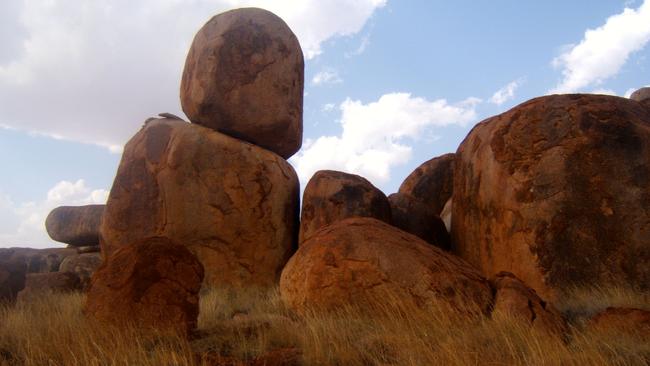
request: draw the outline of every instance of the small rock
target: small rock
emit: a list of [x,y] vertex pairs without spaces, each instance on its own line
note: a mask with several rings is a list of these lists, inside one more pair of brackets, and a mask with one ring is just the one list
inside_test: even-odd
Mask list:
[[62,272],[68,272],[75,273],[80,279],[82,288],[86,289],[90,283],[91,278],[93,274],[102,262],[102,256],[98,253],[84,253],[66,257],[61,264],[59,271]]
[[332,170],[322,170],[315,173],[306,186],[303,195],[299,240],[300,244],[308,239],[321,228],[334,222],[350,217],[372,217],[390,223],[391,219],[390,205],[385,194],[364,178],[360,176]]
[[631,100],[634,100],[639,102],[645,105],[650,107],[650,87],[646,87],[639,89],[632,93],[630,97]]

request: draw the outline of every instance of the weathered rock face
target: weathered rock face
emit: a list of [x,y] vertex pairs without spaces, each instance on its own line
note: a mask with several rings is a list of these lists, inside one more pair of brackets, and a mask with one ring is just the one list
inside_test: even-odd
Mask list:
[[452,238],[456,253],[491,276],[502,271],[512,272],[550,301],[554,301],[562,290],[583,285],[630,285],[648,289],[650,281],[650,193],[650,113],[638,103],[624,98],[594,95],[557,95],[533,99],[507,112],[483,121],[474,128],[458,149],[453,195]]
[[79,277],[74,273],[53,272],[49,273],[31,273],[26,276],[25,286],[23,290],[19,292],[17,300],[22,302],[35,300],[47,293],[54,292],[64,293],[81,290],[81,283]]
[[290,165],[274,153],[203,127],[171,119],[158,119],[150,122],[127,143],[108,201],[101,228],[103,254],[108,257],[119,247],[153,236],[165,237],[188,247],[195,253],[205,268],[207,285],[252,285],[263,286],[276,284],[282,268],[296,247],[299,194],[298,178]]
[[480,273],[458,257],[446,253],[414,236],[373,218],[362,218],[356,217],[336,222],[320,230],[302,244],[283,270],[280,285],[282,299],[291,308],[300,313],[309,308],[332,310],[348,304],[362,305],[381,299],[387,299],[386,294],[391,293],[424,307],[441,299],[456,307],[464,307],[471,303],[477,304],[482,311],[487,311],[492,301],[492,295],[489,283]]
[[21,261],[25,263],[27,267],[27,273],[41,273],[58,272],[62,260],[68,256],[76,254],[77,250],[73,248],[52,248],[44,249],[22,248],[0,248],[0,260],[4,260]]
[[301,148],[302,140],[302,114],[304,79],[304,60],[298,40],[283,20],[267,10],[252,8],[245,8],[230,11],[217,15],[205,24],[195,37],[187,57],[181,85],[181,102],[184,112],[192,122],[206,126],[266,148],[287,159]]
[[0,305],[4,303],[10,303],[14,302],[18,294],[25,286],[25,282],[27,267],[24,261],[4,259],[0,258]]
[[51,211],[47,217],[45,223],[46,229],[49,235],[53,240],[65,243],[74,246],[91,246],[99,244],[99,228],[105,205],[87,205],[85,206],[64,206],[58,207]]
[[322,170],[315,173],[306,186],[303,195],[299,240],[300,243],[308,239],[321,228],[334,222],[351,217],[372,217],[390,223],[391,219],[390,205],[385,194],[378,189],[363,177],[357,175],[328,170]]
[[646,337],[650,336],[650,311],[634,308],[628,308],[608,307],[608,308],[592,317],[587,324],[587,328],[593,331],[601,331],[610,332],[614,330],[638,334]]
[[634,100],[639,102],[646,106],[650,107],[650,87],[646,87],[639,89],[632,93],[630,97],[631,100]]
[[186,247],[164,238],[149,238],[121,248],[114,252],[100,267],[94,274],[87,296],[84,313],[102,322],[120,325],[131,323],[143,328],[174,329],[186,334],[196,328],[199,306],[199,293],[204,273],[201,263]]
[[399,193],[409,195],[430,206],[433,211],[436,215],[440,214],[445,204],[452,194],[453,186],[453,165],[456,154],[450,153],[434,158],[422,164],[417,168],[404,180],[399,189]]
[[493,286],[495,290],[495,295],[493,313],[497,313],[516,318],[528,324],[534,329],[554,334],[561,336],[567,333],[568,329],[566,322],[561,313],[551,304],[541,299],[534,290],[530,288],[510,272],[502,272],[497,275],[493,281]]
[[66,258],[61,263],[59,271],[62,272],[70,272],[77,275],[81,283],[81,287],[85,289],[90,284],[90,280],[93,274],[103,261],[100,253],[83,253],[81,254],[73,255]]
[[391,220],[392,225],[400,229],[417,236],[427,242],[445,250],[449,250],[451,245],[449,235],[444,223],[431,208],[427,205],[410,196],[400,193],[395,193],[388,196],[389,203],[390,203],[392,219]]

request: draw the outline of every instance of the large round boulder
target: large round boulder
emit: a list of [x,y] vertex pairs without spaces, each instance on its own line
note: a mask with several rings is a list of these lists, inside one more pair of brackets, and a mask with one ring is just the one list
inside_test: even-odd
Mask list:
[[355,217],[336,222],[320,230],[302,244],[283,270],[280,285],[281,297],[288,307],[302,314],[308,309],[335,310],[350,304],[363,306],[375,301],[391,301],[396,298],[424,307],[445,303],[463,312],[470,311],[488,312],[492,299],[492,292],[488,281],[475,269],[461,259],[425,242],[417,237],[373,218]]
[[187,334],[196,328],[199,309],[199,292],[204,274],[203,267],[196,257],[184,246],[163,238],[155,237],[136,242],[119,249],[106,259],[93,276],[84,308],[84,313],[102,322],[119,326],[133,324],[141,328],[173,329]]
[[410,196],[400,193],[394,193],[388,196],[391,210],[391,224],[407,232],[417,236],[425,241],[442,249],[449,250],[451,245],[448,232],[443,221],[429,206]]
[[266,148],[287,159],[301,148],[302,141],[302,119],[304,76],[304,63],[302,51],[296,37],[283,20],[268,11],[255,8],[244,8],[229,11],[215,16],[202,27],[195,37],[186,60],[181,83],[181,102],[183,110],[191,121]]
[[550,301],[577,286],[630,286],[648,289],[650,280],[650,194],[650,112],[638,103],[624,98],[596,95],[554,95],[534,99],[480,123],[470,132],[457,151],[453,194],[452,223],[452,238],[456,253],[491,276],[503,271],[511,272]]
[[390,205],[385,194],[361,176],[332,170],[322,170],[315,173],[306,186],[303,195],[299,239],[300,243],[308,239],[321,228],[334,222],[350,217],[372,217],[390,223],[391,219]]
[[45,226],[48,234],[53,240],[65,243],[74,246],[91,246],[99,244],[99,228],[105,205],[88,205],[84,206],[60,206],[51,211],[47,217],[45,222]]
[[448,199],[451,197],[453,188],[453,165],[456,154],[450,153],[426,161],[417,168],[404,180],[399,189],[399,193],[411,196],[428,205],[435,214],[439,216]]
[[108,200],[101,228],[103,255],[110,256],[118,247],[150,237],[165,237],[186,246],[195,253],[205,268],[207,285],[235,285],[271,286],[277,283],[282,268],[296,247],[299,200],[299,182],[293,168],[283,159],[270,151],[201,126],[169,118],[150,120],[127,144]]

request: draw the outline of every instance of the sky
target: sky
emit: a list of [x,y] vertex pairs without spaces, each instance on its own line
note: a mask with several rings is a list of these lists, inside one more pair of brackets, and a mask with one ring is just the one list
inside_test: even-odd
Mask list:
[[598,93],[626,97],[634,90],[650,84],[650,0],[517,1],[513,0],[171,0],[1,0],[0,5],[0,235],[0,247],[51,247],[63,245],[50,240],[44,229],[45,216],[56,206],[105,203],[125,144],[147,118],[164,111],[180,115],[179,88],[183,64],[194,34],[211,16],[233,8],[255,6],[271,10],[285,20],[299,38],[305,57],[304,137],[302,149],[289,160],[296,170],[303,187],[317,169],[334,169],[362,175],[387,194],[394,193],[407,175],[424,161],[455,150],[474,124],[534,97],[556,93]]

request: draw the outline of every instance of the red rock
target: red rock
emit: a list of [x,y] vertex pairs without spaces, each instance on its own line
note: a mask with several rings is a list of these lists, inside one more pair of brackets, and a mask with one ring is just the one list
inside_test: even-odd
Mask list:
[[463,311],[473,310],[470,305],[475,303],[485,314],[492,303],[492,292],[488,281],[475,269],[461,259],[425,242],[417,237],[407,233],[376,219],[356,217],[336,222],[320,230],[302,244],[283,270],[280,285],[281,297],[288,307],[299,313],[304,313],[307,309],[334,310],[350,304],[365,305],[379,301],[392,301],[389,293],[424,307],[446,303]]
[[100,253],[84,253],[66,257],[61,263],[59,271],[62,272],[70,272],[76,274],[80,281],[82,288],[87,288],[90,283],[91,278],[93,274],[102,263],[102,258]]
[[293,168],[284,160],[272,152],[201,126],[166,118],[149,121],[127,144],[108,200],[101,229],[103,241],[102,250],[105,256],[111,255],[120,246],[154,236],[164,237],[188,247],[201,260],[206,272],[206,284],[216,286],[271,286],[277,284],[281,270],[296,246],[299,203],[299,183]]
[[555,95],[534,99],[480,123],[470,133],[457,150],[453,194],[452,240],[455,252],[490,276],[503,271],[511,272],[553,303],[564,292],[578,286],[630,286],[647,289],[650,285],[650,221],[650,142],[650,113],[638,103],[625,98],[597,95]]
[[378,189],[363,177],[338,171],[322,170],[315,173],[306,186],[303,195],[299,240],[300,244],[308,239],[321,228],[334,222],[350,217],[372,217],[390,223],[391,219],[390,205],[384,193]]
[[422,164],[417,168],[404,180],[399,189],[399,193],[409,195],[426,204],[431,208],[436,215],[440,214],[445,204],[452,194],[453,186],[453,166],[455,153],[443,155],[432,159]]
[[637,101],[642,104],[648,107],[650,107],[650,87],[646,87],[639,89],[632,93],[630,97],[631,100]]
[[186,115],[193,122],[250,142],[275,152],[287,159],[301,148],[302,141],[302,113],[304,78],[304,60],[298,40],[283,20],[270,12],[255,8],[245,8],[229,11],[215,16],[202,27],[195,37],[186,60],[181,86],[181,104]]
[[493,285],[495,289],[495,294],[493,314],[501,314],[521,320],[535,329],[557,335],[563,336],[569,331],[565,320],[560,312],[550,303],[545,301],[538,296],[535,290],[529,287],[511,273],[507,272],[500,272],[493,281]]
[[25,286],[25,282],[27,267],[24,261],[4,259],[0,258],[0,306],[4,303],[12,303],[15,301],[18,294]]
[[88,246],[99,245],[99,228],[105,205],[88,205],[84,206],[61,206],[56,208],[49,213],[44,224],[49,235],[53,240],[65,243],[74,246]]
[[24,288],[18,295],[17,300],[23,302],[36,300],[40,297],[50,293],[64,293],[82,290],[80,278],[74,273],[50,272],[52,273],[33,273],[27,274]]
[[417,236],[423,240],[429,243],[445,250],[449,250],[451,245],[449,235],[444,223],[433,211],[430,207],[414,198],[410,196],[400,193],[395,193],[388,196],[391,209],[391,221],[392,225],[400,229]]
[[639,334],[650,338],[650,311],[634,308],[630,308],[608,307],[608,308],[592,317],[587,324],[587,328],[593,331],[600,331],[611,332],[612,330]]
[[154,237],[122,247],[113,253],[94,274],[88,293],[84,309],[85,314],[94,318],[101,322],[120,326],[131,324],[144,329],[151,328],[166,330],[176,330],[187,335],[196,328],[199,309],[199,292],[204,274],[203,267],[196,257],[184,246],[164,238]]
[[76,254],[77,250],[73,248],[49,248],[45,249],[23,248],[0,248],[0,260],[21,261],[27,265],[27,273],[42,273],[57,272],[63,259],[68,256]]

